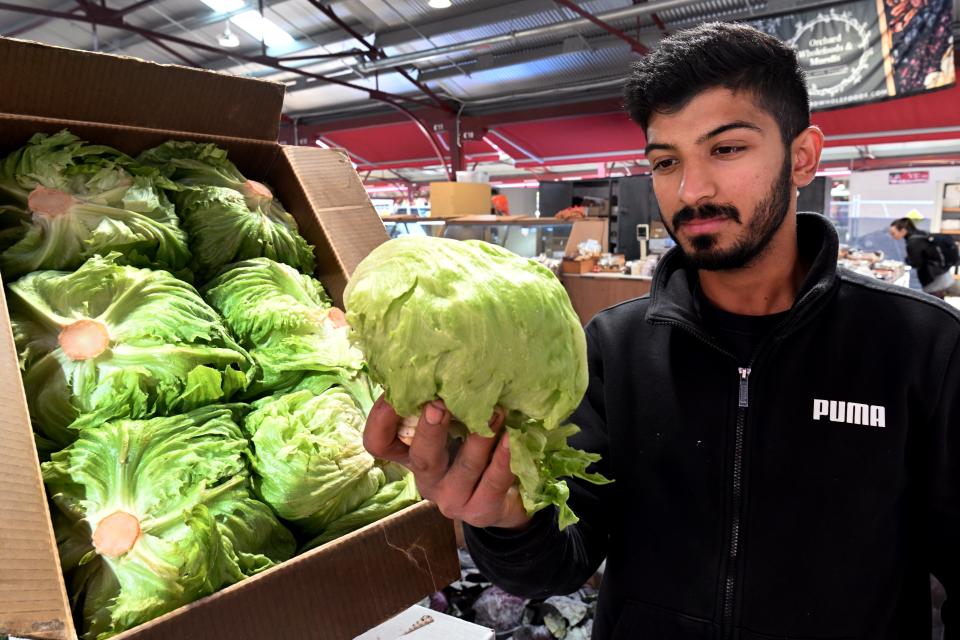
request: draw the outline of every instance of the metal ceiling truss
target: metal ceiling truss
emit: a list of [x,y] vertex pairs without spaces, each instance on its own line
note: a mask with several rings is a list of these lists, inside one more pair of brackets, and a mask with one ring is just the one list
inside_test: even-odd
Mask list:
[[[451,151],[451,164],[447,163],[444,156],[437,143],[443,143],[442,139],[436,136],[432,126],[411,111],[395,100],[381,98],[382,101],[396,109],[415,122],[419,131],[427,138],[451,181],[455,180],[455,171],[463,169],[463,159],[460,141],[456,140]],[[308,2],[360,43],[366,50],[366,55],[372,59],[385,59],[386,55],[383,50],[376,47],[367,41],[365,37],[348,24],[335,13],[333,9],[316,0],[308,0]],[[404,69],[396,69],[399,73],[429,98],[438,109],[446,113],[446,119],[452,116],[455,120],[458,116],[456,110],[432,91],[428,86],[419,82]]]
[[583,18],[627,43],[635,53],[642,55],[647,55],[650,51],[647,47],[634,38],[630,36],[601,19],[588,12],[570,0],[553,0],[558,4],[564,6]]
[[284,58],[264,55],[241,55],[222,48],[135,26],[125,22],[123,9],[111,9],[83,2],[84,13],[76,14],[60,11],[15,5],[5,2],[0,2],[0,10],[40,16],[55,19],[70,20],[122,30],[137,34],[142,38],[154,39],[223,56],[230,56],[248,62],[270,67],[279,71],[289,72],[342,86],[366,93],[374,100],[405,102],[414,104],[420,107],[431,107],[421,100],[407,96],[393,94],[362,86],[338,79],[286,66]]

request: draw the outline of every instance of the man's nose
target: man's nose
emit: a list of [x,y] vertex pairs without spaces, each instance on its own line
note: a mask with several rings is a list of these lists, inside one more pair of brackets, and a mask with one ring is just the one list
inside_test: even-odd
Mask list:
[[715,182],[710,171],[700,163],[687,161],[684,165],[678,196],[681,202],[686,206],[695,207],[703,203],[715,199],[717,194]]

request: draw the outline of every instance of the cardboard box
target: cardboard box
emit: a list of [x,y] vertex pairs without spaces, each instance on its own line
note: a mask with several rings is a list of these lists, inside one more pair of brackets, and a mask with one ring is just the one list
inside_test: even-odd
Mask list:
[[590,239],[594,239],[600,244],[601,252],[607,251],[609,247],[609,219],[605,218],[587,219],[575,220],[574,222],[563,253],[568,256],[574,256],[578,254],[578,247],[581,242]]
[[[0,154],[24,144],[33,132],[55,132],[66,127],[86,140],[113,146],[132,154],[170,139],[209,141],[222,145],[245,174],[269,184],[297,220],[302,234],[316,247],[318,277],[340,305],[345,284],[359,261],[388,237],[347,157],[340,151],[278,145],[276,139],[283,97],[283,85],[0,38],[0,86],[17,88],[0,93]],[[351,639],[460,577],[452,524],[431,505],[423,502],[361,530],[118,636],[122,640],[312,638]],[[0,469],[0,636],[71,640],[77,637],[61,572],[3,291],[0,287],[0,449],[5,457]]]
[[609,217],[610,213],[610,208],[609,199],[589,198],[585,200],[583,208],[586,216],[589,217]]
[[561,273],[570,274],[579,274],[592,272],[598,263],[598,259],[594,257],[583,260],[577,260],[572,258],[564,257],[561,264]]
[[491,211],[491,189],[489,185],[484,183],[436,182],[430,184],[430,195],[431,217],[447,218],[480,215],[489,215]]

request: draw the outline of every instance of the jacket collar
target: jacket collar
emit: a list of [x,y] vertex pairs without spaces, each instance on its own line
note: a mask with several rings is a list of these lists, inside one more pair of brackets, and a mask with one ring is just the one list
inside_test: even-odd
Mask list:
[[[839,282],[837,262],[838,258],[839,240],[833,224],[824,216],[813,213],[797,213],[798,244],[801,255],[808,257],[811,266],[794,303],[782,326],[794,328],[810,317],[833,290]],[[675,247],[668,252],[659,263],[654,275],[651,290],[651,302],[645,319],[651,323],[681,324],[696,330],[700,329],[701,321],[693,293],[697,277],[696,271],[687,269],[679,247]]]

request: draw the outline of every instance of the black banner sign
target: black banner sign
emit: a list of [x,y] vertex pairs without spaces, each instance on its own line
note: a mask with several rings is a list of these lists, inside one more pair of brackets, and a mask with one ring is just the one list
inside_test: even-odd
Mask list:
[[955,84],[955,76],[951,0],[859,0],[824,8],[750,21],[752,25],[779,38],[794,47],[806,71],[812,109],[824,109],[914,94]]

